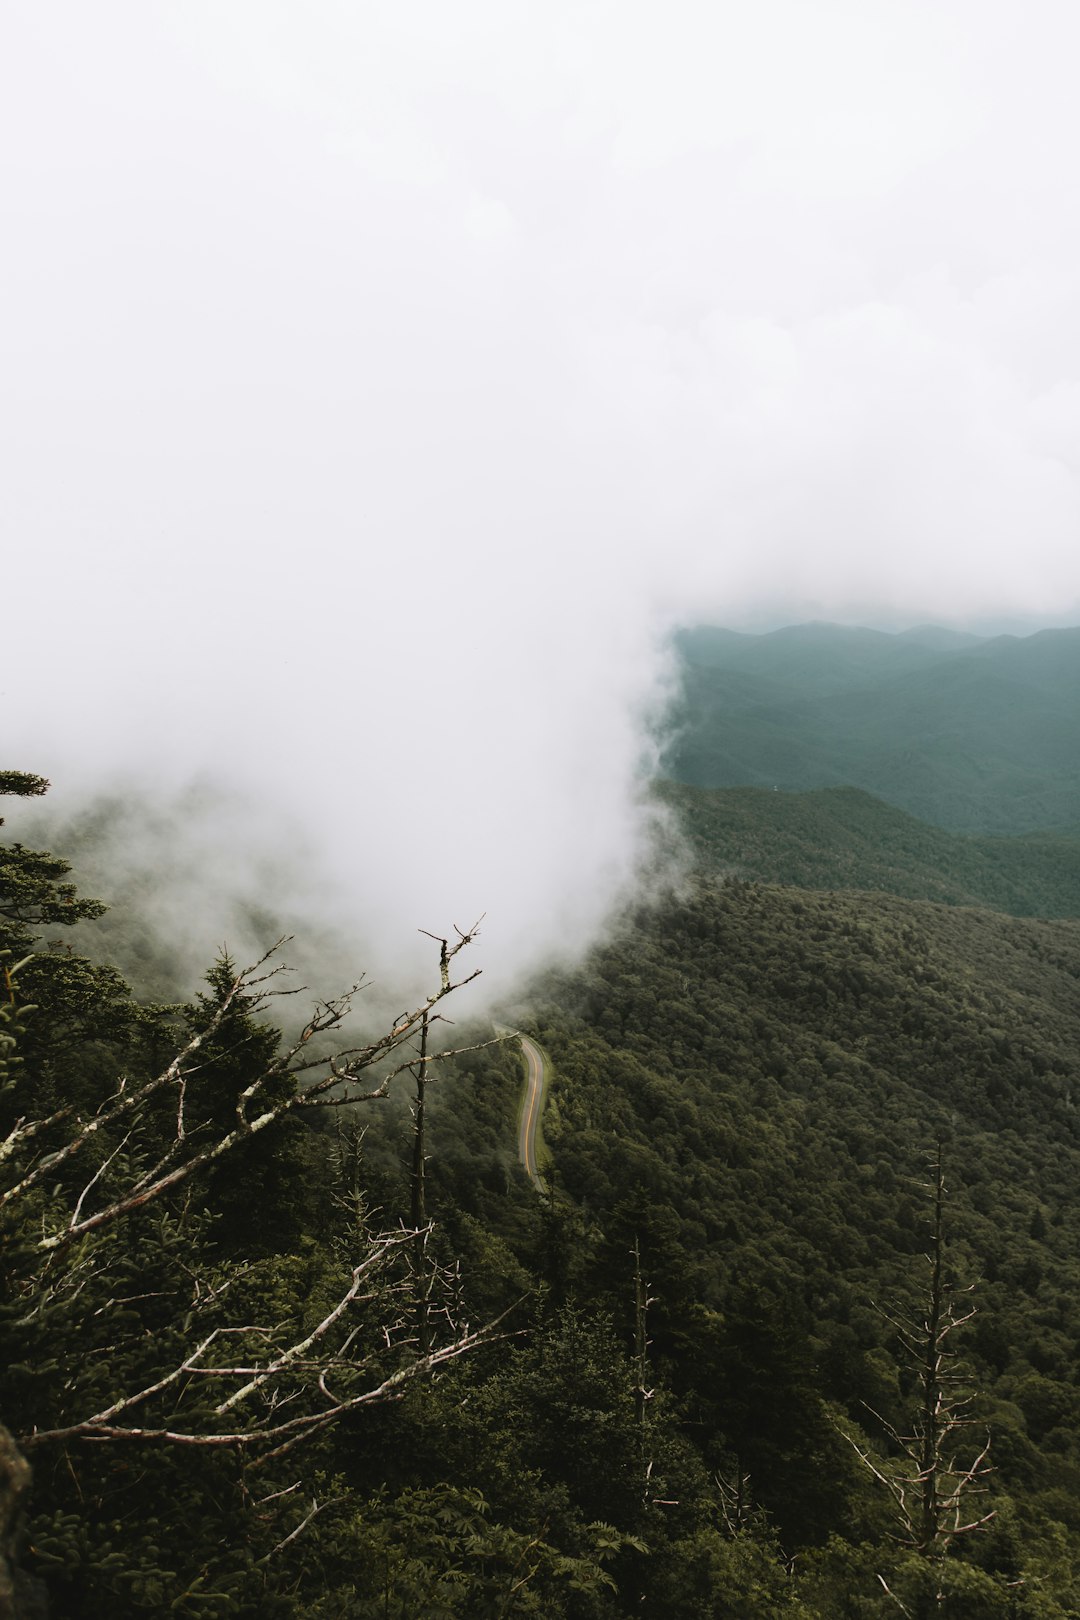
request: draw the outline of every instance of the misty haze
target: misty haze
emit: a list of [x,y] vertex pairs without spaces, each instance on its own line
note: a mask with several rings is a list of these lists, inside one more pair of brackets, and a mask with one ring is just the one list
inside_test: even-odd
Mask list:
[[1064,1620],[1080,1613],[1080,1004],[1080,218],[1074,202],[1080,17],[1063,0],[733,4],[232,4],[56,0],[0,19],[4,503],[0,915],[0,1614],[30,1620],[139,1615],[724,1620]]

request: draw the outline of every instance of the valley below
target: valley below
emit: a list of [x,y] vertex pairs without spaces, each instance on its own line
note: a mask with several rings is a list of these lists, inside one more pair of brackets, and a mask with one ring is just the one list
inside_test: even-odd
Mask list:
[[[265,984],[220,960],[195,1003],[149,1002],[107,963],[64,948],[65,923],[91,937],[95,910],[71,888],[65,859],[12,843],[2,847],[5,1280],[0,1418],[35,1475],[20,1491],[28,1529],[4,1541],[8,1585],[56,1615],[504,1616],[871,1620],[900,1613],[995,1620],[1064,1620],[1080,1613],[1080,794],[1078,631],[993,643],[808,627],[758,638],[694,633],[670,776],[652,789],[685,852],[670,880],[627,904],[587,954],[535,976],[496,1027],[468,1012],[469,974],[484,937],[449,939],[429,1001],[350,1045],[332,1000],[310,1027],[330,1056],[309,1062],[304,1031],[283,1049]],[[933,686],[937,725],[923,753],[914,717]],[[37,797],[36,779],[7,775],[9,794]]]

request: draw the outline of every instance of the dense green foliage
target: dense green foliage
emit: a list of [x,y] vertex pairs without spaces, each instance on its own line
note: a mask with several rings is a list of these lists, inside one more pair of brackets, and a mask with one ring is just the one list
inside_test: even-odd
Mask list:
[[796,794],[758,788],[701,789],[670,782],[657,784],[657,797],[677,811],[679,822],[691,842],[696,865],[719,874],[816,889],[876,890],[959,905],[980,905],[1018,915],[1065,917],[1080,915],[1080,837],[1037,833],[1005,838],[955,834],[930,825],[856,788],[831,788]]
[[[529,1025],[555,1066],[546,1130],[553,1161],[551,1198],[535,1195],[513,1155],[522,1062],[511,1042],[467,1054],[429,1085],[427,1193],[441,1290],[423,1307],[440,1320],[503,1321],[499,1338],[400,1386],[400,1399],[357,1407],[289,1453],[66,1435],[35,1444],[35,1430],[60,1430],[169,1374],[210,1326],[242,1327],[233,1354],[258,1357],[260,1333],[287,1344],[324,1317],[374,1235],[408,1221],[411,1120],[401,1098],[325,1118],[291,1114],[194,1178],[49,1257],[40,1235],[68,1217],[88,1173],[66,1162],[6,1216],[0,1301],[0,1418],[30,1449],[36,1476],[22,1564],[46,1582],[54,1616],[502,1616],[880,1620],[900,1612],[955,1620],[1062,1620],[1080,1614],[1080,1131],[1075,1091],[1080,1040],[1080,921],[1024,918],[916,897],[989,872],[976,841],[941,838],[857,794],[773,795],[678,795],[705,864],[677,896],[634,913],[584,965],[535,986]],[[881,1308],[917,1316],[927,1291],[928,1155],[940,1140],[948,1167],[948,1273],[979,1307],[957,1342],[978,1428],[993,1428],[992,1523],[932,1560],[900,1545],[888,1496],[852,1446],[897,1467],[887,1425],[911,1424],[916,1376]],[[47,945],[8,978],[0,1027],[3,1125],[66,1105],[88,1118],[124,1074],[134,1086],[225,1005],[230,964],[211,967],[205,997],[188,1009],[140,1008],[114,972]],[[191,1113],[207,1136],[228,1130],[237,1095],[273,1061],[278,1035],[236,1002],[190,1064]],[[426,1277],[405,1249],[348,1318],[372,1378],[404,1365]],[[98,1197],[123,1188],[170,1145],[172,1114],[155,1103],[87,1151]],[[0,890],[9,968],[32,944],[12,894],[36,870],[40,927],[51,938],[68,873],[53,858],[6,851]],[[197,1434],[213,1424],[213,1396],[194,1374],[139,1408]],[[747,871],[790,859],[799,884],[828,881],[842,892],[717,878],[739,836]],[[49,1125],[40,1147],[55,1153],[72,1134],[72,1115]],[[892,872],[908,895],[845,889]],[[844,873],[836,831],[863,832]],[[287,1101],[293,1081],[279,1073],[266,1096]],[[327,1383],[352,1377],[343,1348]],[[282,1388],[290,1410],[306,1398],[299,1382]]]
[[1006,835],[1080,824],[1080,751],[1076,746],[1076,718],[1080,704],[1080,629],[1046,631],[1024,638],[1006,636],[984,640],[929,631],[896,635],[829,625],[803,625],[756,637],[709,629],[686,632],[679,638],[685,684],[668,758],[668,774],[689,784],[712,787],[757,786],[799,791],[841,785],[857,786],[927,822],[960,831]]

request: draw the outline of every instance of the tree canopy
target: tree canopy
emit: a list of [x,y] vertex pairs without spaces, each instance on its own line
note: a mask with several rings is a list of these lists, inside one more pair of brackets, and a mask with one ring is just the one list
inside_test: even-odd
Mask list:
[[[706,867],[671,898],[632,911],[588,960],[533,985],[526,1025],[551,1059],[549,1194],[539,1195],[514,1157],[521,1052],[486,1026],[441,1022],[444,1000],[465,987],[474,930],[436,941],[435,989],[388,1029],[349,1038],[347,994],[293,1017],[275,955],[247,970],[220,956],[190,1007],[140,1005],[113,970],[68,951],[52,930],[101,909],[77,896],[65,861],[10,845],[0,863],[5,974],[0,1013],[0,1529],[12,1614],[139,1615],[685,1617],[834,1619],[916,1614],[1059,1620],[1080,1610],[1079,1138],[1074,1101],[1080,926],[878,892],[830,891],[721,879]],[[937,1316],[990,1453],[941,1452],[988,1492],[983,1528],[933,1545],[897,1535],[894,1482],[915,1501],[918,1467],[906,1448],[930,1397],[902,1325],[925,1319],[928,1250],[940,1253]],[[935,1203],[927,1154],[941,1141],[950,1196]],[[975,1308],[947,1316],[954,1283]]]

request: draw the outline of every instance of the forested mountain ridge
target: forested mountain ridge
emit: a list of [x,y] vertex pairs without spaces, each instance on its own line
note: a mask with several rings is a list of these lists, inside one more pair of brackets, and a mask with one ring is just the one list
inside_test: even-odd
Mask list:
[[923,631],[899,635],[827,625],[803,625],[755,637],[704,628],[682,632],[676,641],[684,685],[672,717],[674,736],[666,755],[666,773],[691,785],[715,787],[760,786],[796,790],[845,785],[859,787],[931,823],[959,831],[1007,835],[1080,823],[1080,756],[1076,717],[1080,709],[1080,628],[1043,631],[1027,637],[946,640]]
[[1080,1555],[1077,1350],[1080,1345],[1080,1131],[1076,1089],[1080,1026],[1080,922],[1021,922],[984,912],[864,894],[838,895],[705,881],[661,913],[641,913],[583,974],[557,983],[539,1033],[556,1061],[555,1118],[547,1130],[561,1185],[588,1220],[575,1248],[582,1290],[619,1306],[603,1274],[614,1250],[639,1238],[657,1300],[651,1323],[656,1362],[702,1435],[718,1431],[735,1450],[784,1537],[814,1540],[843,1526],[857,1488],[808,1405],[783,1384],[808,1386],[872,1429],[863,1401],[895,1423],[910,1385],[881,1306],[914,1303],[922,1286],[928,1144],[943,1138],[951,1168],[950,1258],[958,1279],[975,1284],[979,1313],[966,1343],[980,1414],[993,1424],[1001,1488],[1034,1538],[1062,1538]]
[[[706,868],[663,901],[633,910],[581,966],[533,985],[529,1025],[555,1064],[547,1131],[554,1192],[538,1198],[513,1158],[521,1057],[505,1042],[456,1058],[426,1095],[426,1259],[414,1268],[416,1116],[388,1102],[338,1111],[335,1124],[292,1108],[290,1071],[274,1070],[277,1035],[241,1000],[185,1072],[189,1125],[228,1130],[240,1090],[268,1072],[281,1126],[117,1220],[41,1259],[41,1232],[82,1220],[90,1201],[175,1160],[176,1098],[122,1131],[104,1120],[86,1171],[58,1170],[3,1206],[0,1417],[30,1449],[37,1473],[20,1561],[60,1618],[140,1615],[548,1617],[677,1620],[884,1620],[897,1612],[879,1576],[914,1614],[956,1620],[1065,1620],[1080,1613],[1080,1109],[1080,921],[1038,920],[878,893],[817,890],[721,878]],[[882,1419],[904,1433],[918,1402],[918,1378],[881,1309],[919,1314],[927,1297],[928,1164],[938,1141],[946,1157],[948,1277],[974,1289],[978,1315],[958,1336],[977,1420],[994,1431],[988,1528],[934,1552],[900,1547],[889,1500],[845,1435],[890,1469],[900,1466]],[[232,980],[220,962],[198,1006],[140,1009],[111,971],[41,946],[10,978],[1,1019],[5,1128],[73,1098],[83,1110],[169,1061],[181,1040],[217,1017]],[[334,1308],[336,1279],[386,1240],[387,1273],[354,1308],[332,1364],[316,1362],[330,1393],[413,1368],[395,1401],[351,1408],[286,1456],[79,1432],[78,1419],[170,1378],[137,1412],[213,1435],[218,1422],[193,1362],[185,1385],[175,1371],[204,1325],[265,1322],[271,1338],[230,1339],[297,1413],[311,1395],[298,1346]],[[0,948],[25,953],[35,914],[50,930],[93,910],[67,889],[64,862],[0,845]],[[507,1311],[498,1343],[472,1345],[427,1376],[417,1338]],[[393,1086],[417,1101],[417,1053]],[[44,1138],[55,1153],[73,1126],[57,1115]],[[491,1036],[456,1027],[455,1045]]]
[[810,888],[877,890],[950,904],[982,906],[1024,916],[1066,917],[1080,915],[1080,836],[1067,830],[1002,837],[957,834],[928,824],[857,788],[841,787],[794,793],[758,788],[703,789],[667,781],[656,785],[657,798],[674,809],[702,871]]

